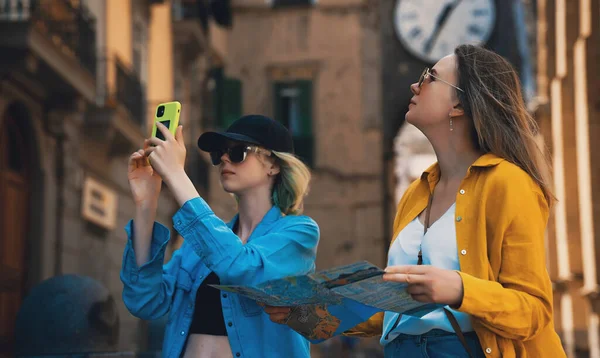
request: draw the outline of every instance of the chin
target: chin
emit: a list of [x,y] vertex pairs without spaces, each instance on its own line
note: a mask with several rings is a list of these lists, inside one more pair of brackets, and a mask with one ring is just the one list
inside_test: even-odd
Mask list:
[[413,120],[412,122],[413,116],[411,114],[410,109],[405,115],[405,121],[410,124],[414,125]]
[[221,185],[225,192],[232,194],[235,194],[237,188],[236,187],[234,184],[226,180],[220,180]]
[[221,181],[221,183],[223,190],[229,194],[239,195],[242,193],[247,192],[250,188],[246,185],[239,183],[225,181]]

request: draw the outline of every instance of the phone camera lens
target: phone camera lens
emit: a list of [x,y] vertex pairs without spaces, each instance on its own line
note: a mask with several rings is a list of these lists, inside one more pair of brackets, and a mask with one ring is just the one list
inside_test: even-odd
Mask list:
[[164,114],[165,110],[165,106],[162,106],[162,105],[157,108],[157,117],[162,117]]

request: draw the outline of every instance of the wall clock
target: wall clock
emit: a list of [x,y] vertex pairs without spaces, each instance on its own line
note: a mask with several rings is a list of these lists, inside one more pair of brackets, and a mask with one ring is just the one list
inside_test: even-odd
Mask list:
[[394,27],[396,35],[402,44],[410,53],[423,61],[431,64],[436,62],[441,58],[452,53],[455,47],[461,44],[470,44],[481,45],[486,43],[492,33],[496,18],[496,10],[494,0],[397,0],[393,16]]

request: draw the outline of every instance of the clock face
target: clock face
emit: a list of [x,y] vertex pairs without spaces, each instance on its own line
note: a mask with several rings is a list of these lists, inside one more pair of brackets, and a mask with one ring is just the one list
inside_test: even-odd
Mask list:
[[398,0],[394,12],[394,27],[397,35],[401,42],[412,54],[429,63],[435,63],[441,58],[452,53],[455,47],[462,44],[472,44],[477,45],[484,44],[489,38],[493,30],[496,17],[494,0]]

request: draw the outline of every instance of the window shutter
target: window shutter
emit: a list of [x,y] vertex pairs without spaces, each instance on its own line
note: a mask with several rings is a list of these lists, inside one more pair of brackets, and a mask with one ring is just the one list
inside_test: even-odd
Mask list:
[[314,159],[314,144],[312,124],[312,95],[312,81],[301,80],[289,83],[273,83],[274,103],[274,118],[284,124],[290,131],[293,137],[295,150],[296,155],[308,165],[312,167]]
[[298,156],[309,166],[313,166],[314,162],[314,141],[312,125],[312,120],[313,116],[312,109],[312,102],[313,98],[312,93],[312,81],[302,80],[296,82],[296,86],[300,91],[298,100],[300,121],[299,132],[294,135],[294,145]]
[[284,119],[285,117],[283,113],[282,98],[281,94],[282,90],[286,87],[281,83],[274,83],[273,86],[273,113],[274,119],[283,123],[287,128],[289,123],[286,123]]
[[219,128],[225,129],[230,126],[233,122],[241,117],[243,112],[242,93],[242,84],[240,80],[231,78],[224,78],[221,84],[222,84],[219,96],[219,106],[220,104],[219,113]]

